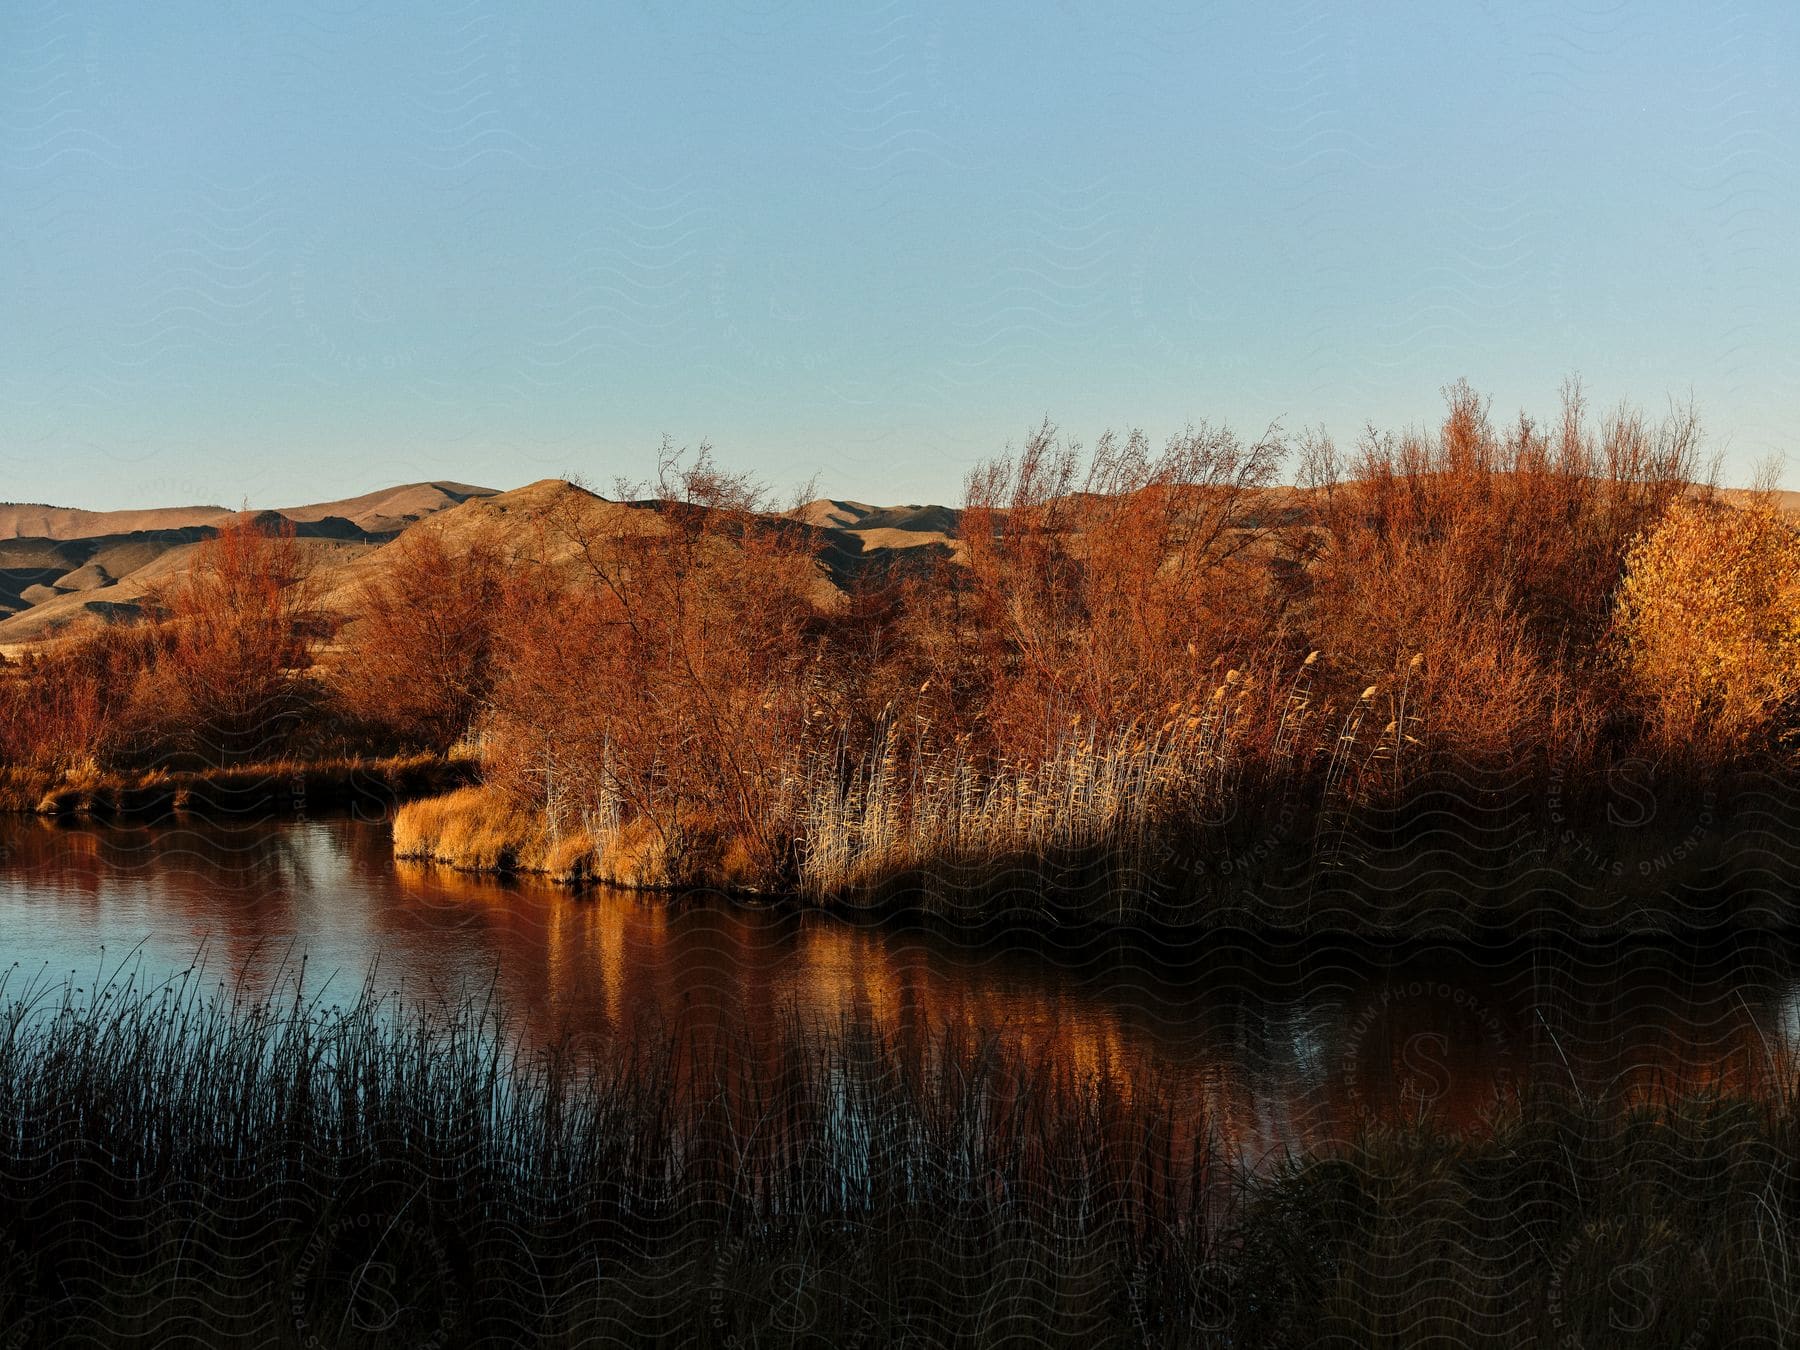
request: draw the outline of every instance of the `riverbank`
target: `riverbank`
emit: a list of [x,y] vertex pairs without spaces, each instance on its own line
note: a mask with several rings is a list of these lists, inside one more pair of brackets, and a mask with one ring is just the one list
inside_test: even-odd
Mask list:
[[638,821],[607,830],[578,824],[554,830],[540,813],[524,808],[491,785],[471,784],[444,795],[405,801],[395,811],[393,823],[394,855],[398,860],[438,864],[477,875],[531,876],[572,888],[603,884],[631,890],[664,891],[682,888],[730,892],[758,891],[745,845],[704,830],[688,830],[674,846],[668,836]]
[[786,847],[792,867],[776,878],[752,869],[748,844],[696,829],[686,831],[678,859],[664,836],[642,826],[607,830],[569,826],[552,836],[543,816],[485,785],[406,802],[394,813],[394,855],[476,874],[536,877],[575,889],[596,885],[761,894],[777,901],[880,916],[932,916],[964,927],[1025,922],[1067,929],[1127,927],[1151,931],[1258,930],[1304,934],[1443,935],[1494,941],[1522,932],[1557,931],[1592,937],[1800,927],[1800,857],[1788,841],[1800,837],[1800,793],[1773,775],[1746,775],[1725,784],[1691,784],[1620,799],[1580,800],[1556,784],[1540,793],[1514,784],[1509,796],[1480,785],[1434,783],[1391,801],[1330,810],[1290,804],[1211,821],[1133,820],[1128,832],[1090,812],[1055,836],[962,829],[921,848],[869,847],[849,866],[837,839],[801,817]]
[[1783,1083],[1733,1098],[1566,1096],[1527,1084],[1478,1132],[1440,1131],[1430,1114],[1402,1128],[1369,1122],[1345,1143],[1249,1173],[1221,1160],[1208,1122],[1112,1078],[945,1030],[914,1054],[859,1019],[760,1037],[747,1031],[698,1051],[677,1026],[629,1026],[593,1060],[514,1047],[492,1005],[416,1008],[366,996],[348,1008],[283,996],[235,1000],[194,972],[166,989],[9,990],[0,1087],[0,1316],[22,1346],[82,1335],[109,1344],[150,1334],[225,1344],[586,1343],[654,1339],[693,1345],[1003,1344],[1715,1345],[1790,1341],[1800,1330],[1784,1236],[1800,1224],[1800,1118]]
[[0,810],[41,815],[137,820],[183,811],[235,817],[284,816],[362,805],[388,810],[407,799],[444,793],[471,780],[478,767],[471,758],[425,755],[375,757],[296,758],[218,768],[123,770],[82,769],[54,771],[14,767],[0,769]]

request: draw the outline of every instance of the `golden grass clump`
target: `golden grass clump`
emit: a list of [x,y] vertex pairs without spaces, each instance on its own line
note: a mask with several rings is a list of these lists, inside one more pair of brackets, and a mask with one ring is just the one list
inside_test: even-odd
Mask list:
[[646,819],[635,818],[616,824],[588,818],[576,823],[554,824],[542,810],[525,806],[496,785],[482,784],[402,804],[394,814],[393,831],[395,856],[404,860],[434,862],[468,872],[539,875],[563,884],[599,883],[657,890],[694,882],[749,889],[759,878],[746,845],[737,837],[700,829],[679,830],[673,838]]
[[471,871],[512,871],[518,866],[521,855],[541,833],[541,821],[486,786],[469,786],[444,795],[407,803],[398,808],[393,823],[395,856],[403,859],[444,862]]

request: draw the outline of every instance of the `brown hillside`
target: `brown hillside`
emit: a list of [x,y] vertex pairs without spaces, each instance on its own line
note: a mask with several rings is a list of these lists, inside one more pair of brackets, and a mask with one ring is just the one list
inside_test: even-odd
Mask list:
[[451,482],[440,481],[402,485],[342,500],[281,509],[280,513],[295,522],[314,522],[330,517],[345,518],[369,533],[395,533],[416,521],[453,508],[468,500],[496,495],[496,490]]
[[[181,571],[196,544],[241,513],[214,505],[105,512],[31,504],[0,504],[0,646],[15,647],[73,634],[139,613],[146,594]],[[369,555],[419,521],[494,494],[494,490],[446,481],[400,485],[352,498],[254,513],[267,524],[289,523],[308,546],[326,580]]]
[[0,539],[36,539],[69,540],[128,535],[145,532],[158,532],[212,525],[231,514],[230,508],[209,505],[100,512],[38,504],[0,503]]

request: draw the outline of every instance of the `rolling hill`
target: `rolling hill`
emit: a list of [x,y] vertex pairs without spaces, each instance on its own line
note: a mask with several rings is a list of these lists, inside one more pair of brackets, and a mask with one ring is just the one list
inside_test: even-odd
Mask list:
[[[199,543],[241,513],[213,505],[102,512],[38,504],[0,504],[0,647],[13,650],[136,616],[149,592],[180,574]],[[351,620],[360,583],[385,566],[384,552],[406,533],[427,523],[453,540],[482,532],[534,552],[543,546],[543,517],[552,510],[574,508],[601,533],[654,533],[665,527],[654,503],[613,501],[552,478],[504,492],[450,481],[404,484],[345,499],[257,513],[267,523],[287,522],[313,549],[323,604]],[[858,572],[896,557],[914,561],[958,555],[958,512],[938,505],[883,506],[820,499],[787,514],[787,520],[809,531],[819,566],[821,601],[829,603]]]
[[[138,613],[146,594],[182,571],[197,545],[242,513],[214,505],[100,512],[41,504],[0,503],[0,644],[11,647],[75,633]],[[402,485],[343,500],[290,507],[255,513],[267,523],[290,523],[298,537],[311,541],[318,566],[328,575],[378,551],[413,524],[471,501],[495,495],[495,490],[447,481]]]

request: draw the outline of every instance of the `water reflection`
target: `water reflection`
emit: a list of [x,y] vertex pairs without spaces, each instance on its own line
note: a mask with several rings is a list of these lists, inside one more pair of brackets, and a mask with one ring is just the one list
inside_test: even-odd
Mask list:
[[379,988],[457,999],[494,986],[533,1037],[572,1036],[599,1054],[648,1016],[704,1036],[770,1030],[789,1015],[827,1035],[844,1013],[867,1016],[902,1038],[950,1026],[997,1036],[1081,1072],[1173,1087],[1186,1112],[1252,1159],[1342,1133],[1364,1112],[1472,1123],[1524,1083],[1551,1081],[1588,1092],[1751,1087],[1790,1072],[1800,1013],[1791,951],[1773,939],[1708,946],[1645,943],[1594,951],[1559,941],[1494,952],[1426,945],[1267,944],[1212,938],[1175,949],[1119,937],[1077,954],[1038,934],[976,944],[928,929],[852,923],[821,914],[612,893],[577,899],[545,885],[509,885],[393,862],[384,825],[343,819],[273,824],[70,828],[30,819],[0,818],[0,953],[23,972],[86,977],[136,949],[147,975],[184,968],[204,948],[209,969],[264,984],[304,956],[308,983],[350,998],[374,962]]

